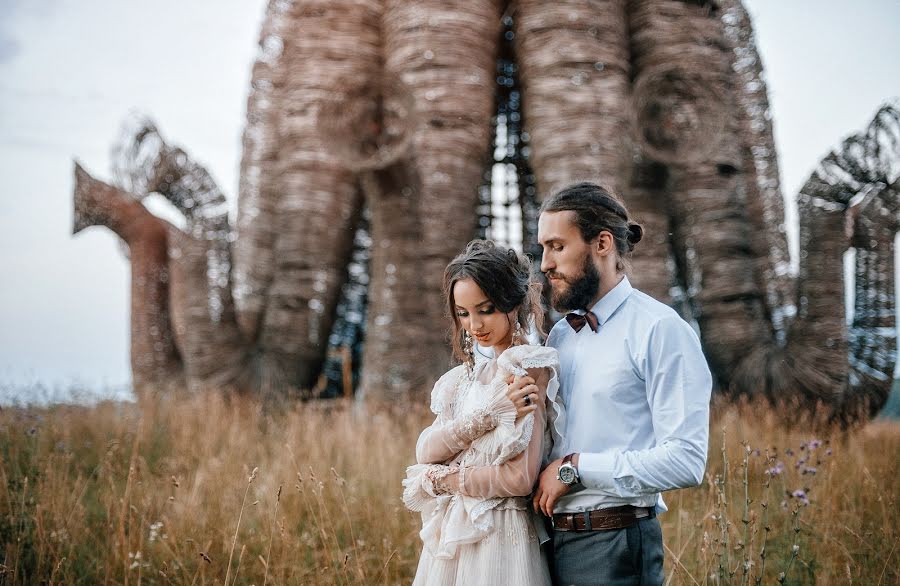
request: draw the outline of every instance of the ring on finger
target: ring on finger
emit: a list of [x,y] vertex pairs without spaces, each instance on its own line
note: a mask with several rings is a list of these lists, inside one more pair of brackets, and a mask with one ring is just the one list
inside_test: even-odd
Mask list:
[[524,398],[524,402],[525,406],[529,406],[531,403],[531,399],[530,395],[526,395]]

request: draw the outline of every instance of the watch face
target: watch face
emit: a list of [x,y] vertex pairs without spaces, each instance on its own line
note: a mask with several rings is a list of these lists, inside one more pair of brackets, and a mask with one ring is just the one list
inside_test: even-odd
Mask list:
[[574,482],[576,473],[574,468],[570,465],[560,466],[559,475],[561,482],[567,484],[571,484]]

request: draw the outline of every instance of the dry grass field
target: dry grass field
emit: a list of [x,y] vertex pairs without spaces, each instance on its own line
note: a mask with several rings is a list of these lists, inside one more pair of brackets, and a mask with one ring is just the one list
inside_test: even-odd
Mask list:
[[[411,580],[420,548],[418,515],[405,511],[399,497],[405,467],[413,461],[415,437],[431,416],[425,411],[367,414],[343,403],[307,404],[266,412],[250,401],[208,395],[81,407],[59,406],[43,409],[3,408],[0,415],[0,584],[405,584]],[[706,481],[698,488],[666,494],[669,512],[661,516],[667,548],[666,571],[671,584],[900,584],[898,452],[900,448],[900,423],[876,422],[851,432],[811,433],[783,428],[773,414],[729,407],[715,413]]]

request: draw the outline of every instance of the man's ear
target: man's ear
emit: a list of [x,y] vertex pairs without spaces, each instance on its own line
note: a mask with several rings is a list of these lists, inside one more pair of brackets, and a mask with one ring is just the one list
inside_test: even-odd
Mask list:
[[615,245],[613,237],[609,231],[603,230],[591,241],[591,249],[593,253],[603,257],[615,252]]

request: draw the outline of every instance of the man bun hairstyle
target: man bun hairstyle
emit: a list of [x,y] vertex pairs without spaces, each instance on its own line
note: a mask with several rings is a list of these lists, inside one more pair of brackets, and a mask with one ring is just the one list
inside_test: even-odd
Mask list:
[[574,211],[576,224],[584,240],[590,243],[601,231],[608,231],[612,236],[619,256],[616,267],[620,272],[626,268],[626,257],[633,251],[635,246],[643,238],[643,229],[641,225],[632,221],[623,203],[608,189],[595,183],[581,182],[563,189],[545,200],[540,209],[540,213],[549,212]]
[[629,244],[629,252],[633,251],[635,245],[642,239],[643,235],[643,230],[642,226],[636,223],[632,222],[628,224],[628,235],[627,240]]
[[525,331],[531,323],[542,334],[544,312],[541,299],[542,285],[536,277],[530,259],[512,249],[497,246],[493,241],[477,239],[468,243],[464,252],[453,259],[444,270],[443,291],[452,324],[452,346],[455,357],[464,362],[462,327],[456,314],[453,288],[456,282],[470,278],[475,282],[493,304],[497,310],[505,314],[517,309],[516,317]]

